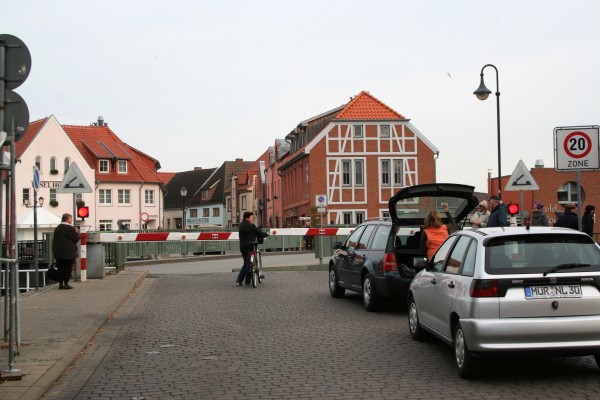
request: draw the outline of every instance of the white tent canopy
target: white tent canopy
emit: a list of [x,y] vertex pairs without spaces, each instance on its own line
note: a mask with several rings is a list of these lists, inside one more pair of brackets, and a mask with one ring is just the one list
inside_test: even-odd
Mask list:
[[[37,207],[37,226],[40,228],[51,228],[55,227],[60,224],[61,218],[43,208]],[[17,218],[17,228],[33,228],[34,222],[34,211],[35,210],[31,209],[27,212],[22,214]]]

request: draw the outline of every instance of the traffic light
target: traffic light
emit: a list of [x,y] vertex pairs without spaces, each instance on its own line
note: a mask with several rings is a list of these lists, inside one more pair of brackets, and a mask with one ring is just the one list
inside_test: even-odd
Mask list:
[[508,206],[508,213],[512,216],[513,216],[519,213],[519,205],[516,203],[509,203]]
[[89,207],[85,206],[79,206],[77,210],[77,216],[81,218],[82,220],[89,216]]

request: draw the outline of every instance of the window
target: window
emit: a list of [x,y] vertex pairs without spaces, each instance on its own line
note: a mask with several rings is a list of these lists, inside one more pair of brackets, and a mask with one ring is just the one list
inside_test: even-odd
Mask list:
[[243,196],[241,196],[241,208],[242,210],[246,210],[247,208],[247,199],[245,195]]
[[395,160],[393,161],[394,167],[394,184],[396,185],[400,185],[400,187],[403,183],[403,165],[402,160]]
[[40,172],[42,172],[42,161],[41,156],[36,156],[35,163],[35,164]]
[[342,160],[342,185],[346,186],[350,186],[351,184],[351,161],[349,160]]
[[343,212],[343,224],[348,225],[352,224],[352,213],[350,212]]
[[54,156],[50,158],[50,172],[55,171],[57,170],[56,163],[56,156],[55,158]]
[[380,125],[380,137],[383,138],[389,138],[390,136],[390,125]]
[[469,276],[473,276],[475,267],[476,250],[477,246],[475,241],[472,241],[467,252],[464,263],[463,264],[462,275]]
[[216,207],[212,209],[213,213],[213,217],[219,217],[220,215],[220,209],[217,207]]
[[348,250],[352,250],[356,249],[357,244],[359,238],[364,230],[364,226],[361,227],[356,229],[350,236],[346,241],[346,246]]
[[99,195],[99,204],[104,204],[108,205],[112,204],[112,190],[105,189],[101,189],[98,191]]
[[381,185],[384,186],[390,186],[390,172],[391,174],[390,167],[390,160],[381,160]]
[[363,126],[361,125],[354,125],[353,128],[354,135],[352,135],[356,138],[362,138],[363,136]]
[[30,189],[28,188],[23,188],[22,193],[22,203],[24,204],[29,201],[30,203]]
[[99,160],[99,172],[102,173],[108,173],[109,171],[109,160],[104,159],[100,159],[102,160]]
[[205,190],[201,190],[201,199],[208,199],[209,197],[209,190],[207,189],[203,189]]
[[131,220],[129,219],[125,219],[127,220],[119,220],[120,222],[120,229],[129,230],[130,230],[131,224]]
[[148,205],[153,205],[154,203],[154,190],[145,190],[144,196],[145,198],[145,204]]
[[129,205],[130,203],[130,190],[128,189],[118,189],[118,204]]
[[50,189],[50,202],[57,202],[57,189]]
[[112,230],[112,220],[100,220],[99,223],[99,230],[103,231],[108,230]]
[[391,225],[379,225],[374,237],[371,247],[372,250],[385,250],[391,229]]
[[364,232],[361,236],[359,241],[357,245],[357,250],[363,250],[367,249],[367,246],[370,238],[376,226],[374,225],[367,225],[367,226],[364,231]]
[[457,243],[452,252],[448,260],[445,270],[446,273],[453,274],[457,274],[460,270],[466,253],[469,246],[470,239],[464,236],[459,238]]
[[64,160],[64,172],[66,173],[68,170],[70,166],[70,161],[69,157],[66,157]]
[[[559,187],[557,193],[557,197],[559,204],[564,205],[570,203],[578,203],[577,192],[577,182],[570,181],[565,183]],[[585,199],[585,193],[582,187],[581,189],[581,198],[582,196],[581,202],[584,203]]]
[[118,173],[121,174],[127,173],[127,161],[125,160],[118,160]]
[[190,209],[189,210],[189,217],[192,218],[197,218],[198,216],[198,209],[194,208]]
[[355,176],[354,186],[364,186],[364,161],[362,160],[355,160],[354,163],[354,178]]
[[208,208],[203,208],[203,217],[210,217],[210,209]]
[[391,218],[390,216],[390,212],[386,210],[382,211],[381,212],[381,217],[384,218],[389,218],[387,219]]
[[457,236],[450,236],[440,247],[433,257],[433,269],[436,271],[440,271],[443,269],[446,256],[448,252],[456,240]]
[[363,212],[356,212],[355,216],[356,222],[356,224],[360,224],[364,222],[365,222],[365,213]]

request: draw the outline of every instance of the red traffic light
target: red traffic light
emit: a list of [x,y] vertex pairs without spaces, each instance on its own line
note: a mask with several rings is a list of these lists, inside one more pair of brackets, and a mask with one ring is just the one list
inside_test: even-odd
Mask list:
[[511,216],[519,213],[519,205],[515,203],[511,203],[509,204],[508,205],[508,212]]
[[84,219],[89,216],[89,207],[85,206],[80,206],[82,207],[78,207],[77,212],[77,216],[83,219]]

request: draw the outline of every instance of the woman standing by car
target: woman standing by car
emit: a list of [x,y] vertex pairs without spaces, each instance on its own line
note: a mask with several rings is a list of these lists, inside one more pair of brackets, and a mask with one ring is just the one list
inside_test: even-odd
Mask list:
[[424,227],[422,235],[421,233],[420,252],[426,252],[428,261],[430,260],[440,246],[449,235],[451,233],[457,230],[456,224],[451,214],[449,213],[447,204],[441,204],[447,217],[450,226],[443,224],[440,211],[434,210],[428,213],[424,221]]

